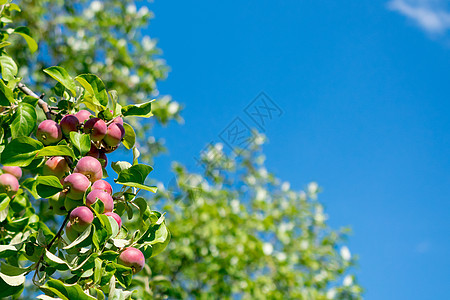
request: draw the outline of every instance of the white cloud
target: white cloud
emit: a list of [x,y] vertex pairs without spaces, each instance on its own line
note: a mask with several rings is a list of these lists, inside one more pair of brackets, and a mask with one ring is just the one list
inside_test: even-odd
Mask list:
[[389,9],[396,11],[411,19],[420,27],[427,32],[433,34],[443,34],[450,29],[450,11],[448,11],[446,4],[447,1],[441,0],[391,0],[388,5]]

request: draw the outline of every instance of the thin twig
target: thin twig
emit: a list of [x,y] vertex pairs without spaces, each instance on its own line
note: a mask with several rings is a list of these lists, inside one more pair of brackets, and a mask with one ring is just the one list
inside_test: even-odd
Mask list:
[[19,89],[27,95],[28,95],[37,99],[39,99],[38,102],[39,107],[43,110],[45,114],[47,119],[51,120],[52,119],[52,115],[47,103],[43,100],[42,99],[44,95],[43,93],[41,96],[39,96],[30,89],[24,84],[19,82],[17,86]]
[[[70,213],[68,213],[65,218],[63,222],[56,235],[55,236],[45,248],[47,250],[49,250],[56,240],[60,238],[62,232],[65,227],[65,226],[69,219],[70,215]],[[39,268],[44,257],[46,253],[46,251],[44,251],[36,264],[35,271],[32,281],[35,282],[35,278],[39,271]]]
[[46,249],[49,250],[50,248],[57,239],[61,237],[61,234],[65,226],[69,219],[70,215],[69,212],[66,216],[64,221],[54,238],[50,242],[47,246]]

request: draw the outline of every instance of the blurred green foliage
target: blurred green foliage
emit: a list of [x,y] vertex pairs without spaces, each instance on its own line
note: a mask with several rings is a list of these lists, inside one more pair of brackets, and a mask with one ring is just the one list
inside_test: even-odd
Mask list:
[[[133,297],[138,299],[159,298],[194,298],[206,299],[229,298],[262,299],[360,299],[362,290],[352,272],[355,259],[345,245],[346,229],[334,231],[327,224],[323,207],[317,198],[319,189],[316,183],[309,184],[305,192],[292,190],[288,183],[280,181],[265,169],[261,148],[264,138],[259,136],[253,145],[238,156],[224,154],[219,143],[201,156],[204,173],[192,173],[180,164],[174,164],[174,181],[169,187],[159,184],[159,192],[150,204],[155,207],[157,201],[167,213],[166,219],[173,236],[167,249],[152,259],[150,264],[132,281],[137,290]],[[151,108],[159,124],[166,124],[173,119],[181,121],[179,104],[167,96],[160,96],[155,84],[166,77],[168,70],[153,39],[144,35],[152,15],[145,5],[138,9],[132,1],[119,0],[105,1],[69,1],[25,0],[20,3],[23,10],[17,18],[30,28],[39,44],[38,56],[32,55],[21,47],[16,48],[12,54],[23,68],[19,71],[23,74],[31,72],[36,83],[45,86],[47,79],[38,74],[40,70],[51,65],[68,66],[77,73],[96,73],[101,75],[108,89],[116,89],[121,96],[120,103],[138,103],[157,97]],[[163,143],[148,133],[154,123],[134,123],[142,149],[142,161],[149,161],[156,155],[165,150]]]
[[280,181],[264,167],[265,157],[260,150],[265,137],[258,135],[250,147],[239,152],[238,156],[225,154],[221,144],[217,144],[201,155],[201,161],[205,171],[201,174],[192,173],[180,164],[174,163],[177,184],[165,190],[161,185],[157,198],[166,204],[163,211],[168,211],[168,221],[173,236],[167,250],[150,262],[150,268],[154,275],[152,289],[156,297],[184,298],[192,297],[206,299],[231,298],[236,297],[244,299],[360,299],[362,289],[349,269],[356,262],[343,242],[349,229],[333,230],[326,224],[327,217],[322,204],[316,199],[319,189],[316,183],[309,183],[306,192],[292,190],[289,183]]

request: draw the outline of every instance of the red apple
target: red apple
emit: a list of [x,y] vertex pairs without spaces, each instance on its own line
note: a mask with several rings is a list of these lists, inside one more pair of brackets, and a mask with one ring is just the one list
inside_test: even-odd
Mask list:
[[135,274],[142,270],[145,264],[145,258],[142,252],[139,250],[135,248],[131,247],[128,247],[119,255],[118,260],[119,263],[128,267],[131,267],[133,271],[133,274]]
[[36,134],[37,139],[43,143],[45,145],[49,145],[54,144],[58,142],[62,139],[62,132],[60,127],[55,121],[51,120],[45,120],[39,124]]

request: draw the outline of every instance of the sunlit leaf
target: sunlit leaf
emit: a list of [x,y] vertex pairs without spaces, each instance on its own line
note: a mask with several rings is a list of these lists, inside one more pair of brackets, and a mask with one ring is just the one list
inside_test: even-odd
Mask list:
[[94,99],[93,104],[99,104],[104,110],[108,104],[108,95],[106,91],[104,83],[96,75],[92,74],[82,74],[75,78],[83,87],[88,94]]
[[61,191],[63,188],[59,178],[55,176],[38,176],[36,180],[36,190],[38,194],[41,198],[47,198],[52,196]]
[[12,140],[5,148],[1,154],[1,163],[6,166],[14,166],[25,167],[29,165],[37,155],[40,149],[44,148],[43,147],[42,143],[29,137],[21,137]]
[[19,103],[15,113],[13,117],[13,120],[11,124],[11,129],[12,137],[15,138],[23,136],[29,136],[33,131],[36,125],[37,120],[37,116],[35,108],[31,105],[27,103]]
[[76,94],[76,86],[74,81],[70,76],[67,71],[63,68],[58,66],[54,66],[46,69],[43,71],[63,85],[65,88],[71,92],[74,97]]
[[35,40],[31,37],[29,28],[25,27],[18,27],[14,29],[14,33],[21,35],[25,40],[28,45],[29,49],[30,49],[31,53],[33,53],[38,49],[38,45]]
[[151,102],[153,102],[153,100],[148,102],[139,104],[123,106],[121,110],[124,117],[125,116],[136,116],[143,117],[147,118],[152,116],[151,109]]
[[122,142],[124,146],[128,149],[130,149],[134,146],[136,139],[136,135],[133,128],[128,124],[127,123],[123,123],[123,126],[125,130],[125,134],[124,138]]
[[90,150],[91,144],[90,136],[89,135],[76,132],[70,132],[70,140],[73,145],[77,148],[80,153],[80,155],[85,155]]
[[10,81],[14,79],[17,74],[18,70],[18,68],[16,64],[12,58],[6,55],[2,55],[0,58],[1,71],[3,80]]
[[73,151],[69,146],[65,145],[58,145],[56,146],[47,146],[42,149],[38,152],[37,157],[52,156],[68,156],[73,158],[77,158],[76,157]]

